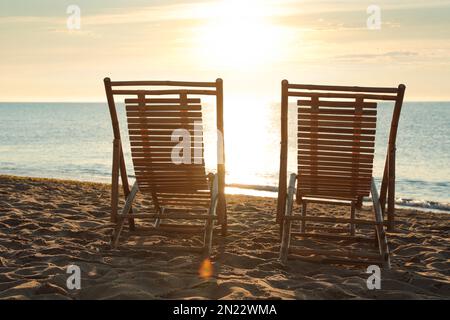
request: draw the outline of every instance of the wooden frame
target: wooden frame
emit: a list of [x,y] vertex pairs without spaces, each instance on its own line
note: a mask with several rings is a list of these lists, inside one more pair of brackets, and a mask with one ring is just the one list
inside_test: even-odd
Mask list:
[[[281,228],[280,260],[286,262],[289,252],[303,257],[313,255],[321,260],[334,263],[369,264],[378,264],[390,269],[389,250],[384,226],[385,222],[383,215],[387,197],[388,204],[386,225],[392,230],[394,226],[395,211],[395,143],[399,118],[405,90],[405,86],[401,85],[397,88],[378,88],[289,84],[285,79],[282,84],[280,176],[277,212],[277,219]],[[379,197],[372,175],[377,106],[372,100],[395,101],[384,174],[381,189],[381,197]],[[288,113],[288,100],[289,96],[303,98],[307,100],[298,100],[298,174],[291,174],[288,189],[286,190],[287,167]],[[290,245],[292,236],[342,241],[336,244],[340,247],[344,242],[371,243],[375,241],[379,251],[377,254],[364,251],[333,250],[307,249]],[[350,207],[350,218],[315,216],[307,216],[307,202],[345,205]],[[368,196],[370,191],[372,196],[374,220],[364,220],[356,218],[356,209],[361,205],[363,196]],[[363,234],[359,236],[355,234],[357,225],[366,225],[373,226],[375,233],[375,239],[371,239]],[[348,224],[349,229],[307,226],[307,222],[321,223]],[[294,197],[297,185],[297,201],[301,206],[301,214],[293,215]],[[291,232],[293,221],[300,221],[300,232]],[[310,228],[329,231],[334,233],[308,232]]]
[[[283,227],[283,218],[285,214],[285,205],[287,194],[287,173],[288,151],[288,109],[289,97],[313,97],[334,98],[338,99],[355,97],[355,94],[365,100],[380,101],[391,101],[395,103],[392,117],[387,151],[383,177],[380,192],[380,204],[383,216],[386,211],[386,201],[387,203],[387,223],[389,231],[395,231],[395,166],[396,140],[400,115],[405,92],[405,85],[401,84],[396,88],[370,87],[338,86],[314,85],[291,84],[286,80],[282,80],[281,105],[281,138],[280,159],[279,182],[277,209],[277,222]],[[354,206],[358,207],[362,205],[362,199],[358,199]]]
[[[111,202],[111,221],[116,224],[112,241],[114,248],[118,245],[120,234],[127,220],[131,231],[135,229],[134,218],[156,218],[155,226],[159,228],[161,219],[167,215],[168,211],[160,207],[157,199],[152,191],[152,198],[157,214],[134,214],[132,206],[133,201],[139,189],[136,182],[130,190],[122,147],[120,129],[115,100],[115,96],[145,97],[150,96],[192,95],[197,96],[207,95],[216,97],[216,106],[217,116],[216,123],[218,134],[218,155],[222,156],[218,159],[216,175],[209,175],[211,195],[210,204],[206,214],[185,215],[177,213],[171,214],[169,218],[190,219],[202,219],[206,221],[205,230],[205,249],[209,255],[211,248],[213,220],[217,219],[221,226],[223,236],[227,234],[227,221],[225,191],[225,168],[224,131],[223,104],[223,79],[218,79],[214,82],[157,81],[113,81],[109,78],[105,78],[104,82],[107,100],[111,118],[114,138],[113,145]],[[118,209],[119,197],[119,178],[121,182],[125,199],[125,204],[120,213]],[[126,87],[125,89],[116,87]]]

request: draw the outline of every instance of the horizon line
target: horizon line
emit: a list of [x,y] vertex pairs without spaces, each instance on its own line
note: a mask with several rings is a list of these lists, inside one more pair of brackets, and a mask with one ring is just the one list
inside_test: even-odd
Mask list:
[[[0,104],[13,103],[29,103],[27,104],[36,103],[92,103],[90,104],[97,103],[107,103],[106,98],[105,100],[91,101],[82,101],[84,100],[76,101],[63,101],[65,100],[57,101],[0,101]],[[427,100],[422,99],[414,100],[409,100],[405,99],[404,102],[446,102],[450,103],[450,97],[448,100],[444,100],[440,99],[434,100],[433,99]],[[271,100],[273,101],[269,101],[272,103],[278,102],[278,100]]]

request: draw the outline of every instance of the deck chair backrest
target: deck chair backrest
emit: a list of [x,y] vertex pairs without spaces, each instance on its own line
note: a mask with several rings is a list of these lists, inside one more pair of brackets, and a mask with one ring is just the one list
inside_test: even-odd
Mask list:
[[137,182],[141,191],[153,192],[159,200],[159,204],[164,206],[181,205],[207,207],[209,203],[209,188],[205,169],[203,135],[202,113],[201,100],[197,98],[189,98],[184,91],[180,91],[178,98],[161,98],[138,93],[136,98],[125,99],[132,158]]
[[368,196],[370,192],[374,152],[374,145],[375,139],[377,103],[364,102],[363,97],[356,97],[343,100],[331,100],[314,96],[307,99],[298,100],[298,178],[297,199],[299,200],[303,197],[316,197],[349,200],[356,200],[360,197]]
[[[277,212],[277,220],[280,224],[285,211],[285,200],[287,192],[288,116],[289,99],[292,98],[309,101],[309,105],[305,105],[305,109],[299,111],[300,121],[303,121],[300,115],[308,116],[314,120],[313,101],[318,104],[319,110],[344,110],[352,112],[352,108],[354,108],[352,119],[357,119],[356,112],[362,112],[360,119],[374,117],[369,112],[377,109],[372,107],[375,102],[384,101],[393,102],[394,106],[391,123],[384,170],[380,193],[380,204],[384,212],[387,201],[387,215],[390,228],[393,228],[395,209],[395,158],[397,130],[406,87],[402,84],[397,87],[372,87],[338,86],[298,84],[292,84],[283,79],[282,84],[281,119],[281,139],[279,185]],[[333,142],[326,145],[320,144],[312,144],[318,147],[323,145],[321,149],[301,149],[309,152],[309,159],[321,157],[336,157],[328,154],[328,152],[344,152],[344,147],[352,147],[353,141],[341,137],[327,140],[340,141],[338,145]],[[367,161],[372,162],[373,151],[366,153],[361,150],[373,148],[371,134],[365,134],[361,133],[358,145],[362,149],[353,154],[358,155],[359,168],[357,177],[366,177],[362,174],[371,173],[362,169],[369,169]],[[332,135],[342,134],[352,128],[369,131],[376,129],[371,127],[376,122],[362,121],[360,126],[348,119],[339,121],[347,122],[348,127],[337,126],[332,127],[323,125],[319,127],[322,132],[317,132],[316,135]],[[360,190],[346,189],[345,198],[349,195],[349,190],[351,196],[356,195],[361,199],[361,195],[367,194],[366,181],[363,181],[364,188]],[[338,114],[323,114],[320,120],[330,122],[338,122],[334,117]],[[341,109],[337,106],[344,101],[353,102],[354,106]],[[310,129],[314,129],[315,121],[302,122],[301,128],[307,128],[309,123]],[[300,170],[307,160],[308,154],[300,159]],[[307,141],[303,140],[299,147],[305,147]],[[330,149],[338,146],[342,147],[340,151]],[[357,138],[357,130],[353,134],[347,133]],[[315,173],[314,168],[310,167],[310,173]],[[306,177],[301,181],[305,183],[308,181]],[[314,135],[311,131],[310,141]],[[301,110],[303,102],[299,102]],[[326,100],[329,105],[323,105]],[[357,160],[352,158],[352,164]],[[316,141],[322,140],[317,136]],[[357,110],[358,105],[363,107]],[[323,148],[327,145],[327,151]],[[311,184],[307,188],[315,186]]]
[[[223,136],[223,83],[221,79],[211,82],[157,81],[112,81],[107,77],[104,81],[113,127],[115,142],[119,144],[121,149],[121,136],[115,101],[116,97],[124,97],[131,148],[132,159],[139,188],[142,192],[151,193],[156,206],[186,206],[205,207],[209,202],[210,195],[203,156],[203,148],[202,109],[200,96],[214,96],[216,109],[218,137],[218,147],[224,145]],[[224,193],[225,181],[224,150],[220,150],[221,158],[217,165],[219,202],[225,203]],[[125,195],[130,193],[123,152],[120,152],[120,174]],[[219,205],[218,213],[219,219],[225,219],[224,205]],[[190,148],[185,149],[186,133],[191,142]],[[185,150],[192,152],[186,158]],[[176,159],[180,162],[174,161],[174,151]]]

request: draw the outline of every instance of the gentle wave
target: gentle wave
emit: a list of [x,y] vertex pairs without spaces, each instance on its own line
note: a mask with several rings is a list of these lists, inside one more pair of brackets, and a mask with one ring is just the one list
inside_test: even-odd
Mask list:
[[398,198],[400,199],[396,199],[396,204],[403,206],[412,207],[416,207],[420,208],[437,210],[448,211],[450,212],[450,203],[442,203],[434,201],[420,200],[408,199]]

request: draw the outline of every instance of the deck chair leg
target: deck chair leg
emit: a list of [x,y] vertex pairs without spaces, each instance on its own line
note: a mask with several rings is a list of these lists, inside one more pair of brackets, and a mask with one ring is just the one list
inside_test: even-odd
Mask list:
[[220,202],[221,209],[222,215],[221,233],[223,237],[226,237],[227,235],[227,231],[228,227],[227,222],[227,212],[226,203],[224,197],[220,197],[223,198]]
[[363,201],[363,197],[358,197],[356,202],[355,205],[356,209],[360,210],[361,208],[362,210]]
[[[302,202],[302,209],[301,213],[304,219],[307,215],[307,203],[304,199]],[[302,233],[306,233],[306,220],[302,220],[301,225],[301,231]]]
[[287,214],[285,214],[285,216],[283,220],[283,227],[281,239],[280,257],[279,257],[282,262],[284,263],[288,260],[287,259],[288,254],[290,245],[291,231],[292,220],[289,219]]
[[379,241],[377,229],[375,226],[374,231],[375,235],[374,239],[375,239],[374,243],[374,247],[378,247]]
[[118,245],[120,237],[120,235],[122,231],[126,220],[130,221],[130,218],[127,219],[127,215],[129,214],[131,210],[132,204],[139,190],[137,182],[135,182],[126,200],[123,208],[119,215],[118,214],[116,226],[113,232],[112,239],[111,243],[113,248],[116,248]]
[[389,249],[386,234],[384,228],[384,224],[382,211],[379,199],[378,193],[374,179],[372,177],[371,190],[372,198],[375,217],[376,223],[377,221],[376,228],[376,232],[380,254],[383,262],[383,267],[390,268],[390,260]]
[[119,243],[120,237],[120,235],[123,229],[126,219],[121,217],[120,217],[113,232],[113,235],[111,241],[111,247],[114,249],[116,249]]
[[204,239],[204,248],[205,254],[208,258],[211,254],[212,248],[213,228],[214,225],[213,220],[213,215],[210,214],[210,218],[206,220],[205,230]]
[[294,198],[295,189],[295,185],[297,177],[296,174],[291,174],[289,183],[288,192],[286,200],[286,206],[285,215],[283,221],[283,225],[281,238],[280,256],[280,260],[284,263],[286,262],[289,251],[291,236],[291,232],[292,220],[289,218],[292,214]]
[[118,213],[119,193],[119,169],[120,147],[120,140],[114,138],[113,145],[112,171],[111,195],[111,222],[117,223],[118,217],[117,218]]
[[214,218],[216,217],[218,202],[218,182],[217,175],[212,176],[214,177],[209,177],[210,181],[211,195],[211,199],[209,211],[209,215],[205,225],[204,246],[205,255],[208,257],[211,255],[212,247],[212,243],[214,223]]
[[130,231],[135,231],[136,227],[135,223],[135,219],[133,218],[129,218],[128,221],[128,226]]
[[[155,228],[158,228],[160,225],[162,221],[163,220],[159,217],[157,218],[156,219],[154,225]],[[164,214],[165,208],[163,207],[164,208],[160,208],[159,212],[162,216]]]

